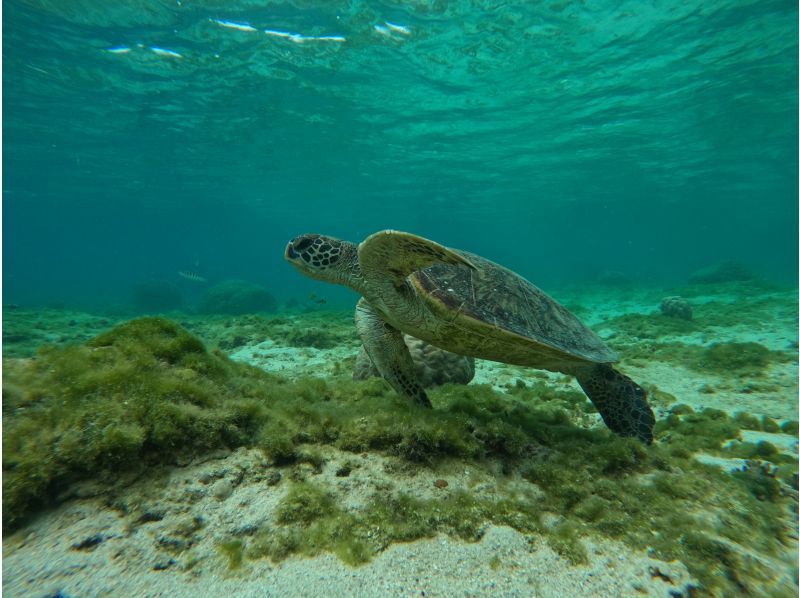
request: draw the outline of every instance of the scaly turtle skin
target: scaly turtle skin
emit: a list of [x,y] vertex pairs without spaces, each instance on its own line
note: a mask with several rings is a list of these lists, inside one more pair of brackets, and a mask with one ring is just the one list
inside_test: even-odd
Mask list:
[[286,247],[285,258],[308,277],[348,286],[363,296],[356,307],[356,325],[366,350],[379,372],[398,392],[429,408],[431,403],[417,379],[402,333],[409,334],[447,351],[473,357],[574,375],[611,430],[622,436],[635,436],[649,445],[655,420],[642,388],[610,365],[619,359],[602,341],[570,312],[531,283],[510,270],[474,254],[448,248],[412,234],[388,230],[371,235],[359,245],[321,235],[309,234],[294,238]]

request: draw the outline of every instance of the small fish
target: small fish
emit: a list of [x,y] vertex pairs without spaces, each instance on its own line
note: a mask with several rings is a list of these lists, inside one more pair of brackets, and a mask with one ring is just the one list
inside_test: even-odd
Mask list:
[[175,58],[183,58],[183,56],[177,52],[170,50],[158,47],[150,47],[151,51],[160,56],[172,57]]
[[286,38],[290,38],[298,34],[294,34],[287,32],[279,31],[275,30],[265,29],[264,32],[265,34],[280,37]]
[[109,48],[105,50],[108,52],[114,54],[125,54],[130,52],[132,50],[128,47],[112,47],[114,48]]
[[308,296],[309,301],[322,305],[327,303],[326,299],[317,296],[315,292],[310,292]]
[[329,41],[343,43],[341,42],[346,42],[346,38],[342,36],[319,36],[315,37],[310,37],[305,39],[320,41]]
[[247,24],[242,24],[228,21],[213,19],[209,19],[210,21],[215,23],[223,27],[230,28],[242,31],[249,32],[253,32],[257,31],[257,29]]
[[410,35],[411,31],[408,27],[401,25],[395,24],[385,21],[385,25],[390,29],[395,32],[399,33],[403,35]]
[[275,30],[265,29],[264,33],[272,36],[284,38],[296,43],[303,43],[307,41],[328,41],[341,43],[346,41],[346,38],[342,36],[304,36],[301,34]]
[[183,278],[195,282],[202,283],[207,282],[205,278],[191,271],[178,271],[178,275]]

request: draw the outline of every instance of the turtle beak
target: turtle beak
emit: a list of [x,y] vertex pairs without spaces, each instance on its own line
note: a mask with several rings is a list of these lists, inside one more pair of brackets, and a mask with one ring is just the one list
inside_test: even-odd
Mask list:
[[285,259],[288,261],[292,261],[300,257],[298,253],[294,249],[292,240],[287,245],[285,252]]

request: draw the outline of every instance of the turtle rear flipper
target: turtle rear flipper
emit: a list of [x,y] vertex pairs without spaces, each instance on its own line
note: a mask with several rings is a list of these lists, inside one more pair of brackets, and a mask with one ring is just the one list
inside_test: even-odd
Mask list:
[[597,409],[606,425],[619,436],[636,437],[647,444],[651,444],[653,440],[654,415],[647,401],[647,392],[636,383],[607,364],[598,364],[589,370],[576,376],[581,387]]

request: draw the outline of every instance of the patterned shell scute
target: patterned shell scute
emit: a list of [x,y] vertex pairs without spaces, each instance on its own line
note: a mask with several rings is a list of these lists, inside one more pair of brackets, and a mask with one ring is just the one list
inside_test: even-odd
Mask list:
[[609,349],[599,337],[565,308],[537,287],[512,271],[472,253],[457,251],[477,267],[474,271],[464,267],[439,264],[413,274],[417,288],[452,311],[454,316],[468,317],[492,327],[501,329],[562,351],[565,355],[600,362],[614,362],[618,359],[615,353]]

